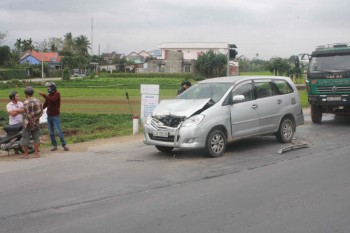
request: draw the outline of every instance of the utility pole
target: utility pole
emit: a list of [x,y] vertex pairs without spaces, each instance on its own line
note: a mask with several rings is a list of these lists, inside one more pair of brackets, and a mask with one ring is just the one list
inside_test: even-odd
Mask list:
[[91,57],[93,54],[93,15],[91,18]]
[[227,59],[227,76],[231,76],[229,75],[230,65],[230,44],[228,44]]
[[42,79],[44,79],[44,70],[43,57],[43,51],[42,49],[41,56],[42,62],[41,60],[42,68]]

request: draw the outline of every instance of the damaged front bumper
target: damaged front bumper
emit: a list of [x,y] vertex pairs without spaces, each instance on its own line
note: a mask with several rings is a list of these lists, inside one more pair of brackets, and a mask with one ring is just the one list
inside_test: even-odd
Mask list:
[[203,133],[201,129],[198,125],[187,127],[182,127],[184,119],[178,120],[176,125],[175,123],[171,126],[167,126],[166,123],[161,121],[161,119],[157,119],[153,118],[148,124],[145,124],[144,131],[144,143],[148,145],[154,145],[170,147],[179,148],[192,148],[190,149],[199,148],[203,148],[205,145],[205,139],[203,139]]

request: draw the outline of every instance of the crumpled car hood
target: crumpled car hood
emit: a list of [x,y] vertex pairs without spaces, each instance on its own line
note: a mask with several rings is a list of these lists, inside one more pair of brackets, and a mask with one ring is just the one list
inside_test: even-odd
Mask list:
[[165,100],[161,101],[157,107],[154,110],[152,114],[154,116],[162,116],[169,115],[183,117],[187,117],[187,118],[191,116],[196,112],[204,107],[210,100],[210,98],[206,98],[208,99],[191,99],[189,100],[185,99]]

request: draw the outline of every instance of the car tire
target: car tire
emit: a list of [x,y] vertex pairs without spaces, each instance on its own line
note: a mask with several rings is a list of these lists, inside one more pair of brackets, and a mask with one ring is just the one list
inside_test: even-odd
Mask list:
[[222,131],[218,129],[215,129],[209,132],[206,143],[206,149],[208,153],[209,157],[219,157],[223,156],[226,149],[227,144],[227,140],[225,135]]
[[155,147],[160,151],[163,152],[167,153],[171,152],[174,148],[173,147],[161,146],[156,145]]
[[294,135],[295,129],[295,125],[293,121],[289,118],[283,118],[281,122],[277,134],[276,132],[276,137],[278,141],[283,143],[287,143],[291,141]]
[[320,124],[322,120],[322,108],[319,106],[312,104],[311,105],[311,116],[312,122],[316,124]]

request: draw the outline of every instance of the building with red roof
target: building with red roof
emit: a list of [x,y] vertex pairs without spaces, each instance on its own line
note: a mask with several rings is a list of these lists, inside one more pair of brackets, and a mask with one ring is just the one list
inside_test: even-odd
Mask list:
[[34,50],[29,50],[25,52],[24,52],[20,58],[19,64],[27,64],[38,65],[42,63],[43,62],[47,64],[51,69],[59,69],[61,68],[61,64],[62,56],[59,55],[58,52],[45,52],[41,53]]

